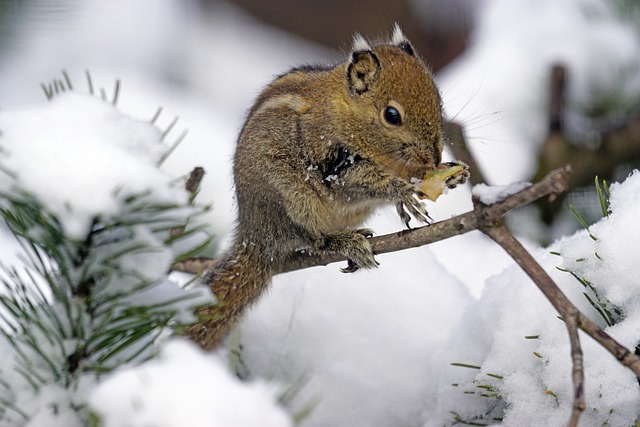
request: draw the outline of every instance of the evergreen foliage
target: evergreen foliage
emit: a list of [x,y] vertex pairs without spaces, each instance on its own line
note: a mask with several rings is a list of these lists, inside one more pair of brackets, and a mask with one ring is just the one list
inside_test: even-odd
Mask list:
[[[83,239],[70,239],[60,222],[37,197],[22,188],[16,187],[11,191],[0,195],[0,213],[8,229],[22,248],[22,265],[3,265],[0,274],[0,309],[1,331],[0,348],[4,358],[12,358],[14,362],[1,365],[11,372],[0,372],[0,425],[23,425],[34,413],[43,410],[32,403],[50,386],[67,391],[69,408],[58,408],[54,402],[49,403],[51,414],[72,410],[87,424],[91,418],[84,407],[83,386],[120,367],[140,363],[154,355],[158,339],[195,320],[193,313],[196,304],[211,303],[208,291],[203,288],[181,289],[167,278],[173,264],[199,251],[210,242],[198,217],[207,209],[191,204],[186,196],[184,204],[160,202],[148,193],[127,195],[116,215],[96,216]],[[58,83],[52,93],[46,90],[48,99],[64,91],[65,84]],[[66,89],[73,89],[65,73]],[[12,173],[0,165],[1,173]]]

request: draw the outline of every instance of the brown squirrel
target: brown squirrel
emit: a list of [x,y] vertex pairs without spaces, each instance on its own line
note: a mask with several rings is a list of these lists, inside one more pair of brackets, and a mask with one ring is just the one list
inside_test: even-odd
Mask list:
[[[234,176],[238,209],[238,218],[233,243],[221,260],[204,278],[217,299],[217,305],[199,309],[201,322],[190,327],[186,334],[206,349],[218,344],[244,312],[267,288],[273,275],[278,274],[294,252],[303,248],[312,253],[339,253],[350,260],[345,272],[378,266],[368,239],[373,231],[357,228],[379,207],[393,203],[407,227],[412,214],[418,221],[427,222],[428,214],[417,197],[422,195],[415,183],[426,171],[440,166],[442,151],[442,126],[441,98],[430,72],[416,55],[413,47],[396,24],[391,42],[372,47],[358,34],[354,39],[353,50],[345,62],[329,67],[305,66],[293,69],[277,78],[263,90],[250,110],[238,140],[234,160]],[[469,174],[465,172],[447,181],[451,188],[464,181]]]

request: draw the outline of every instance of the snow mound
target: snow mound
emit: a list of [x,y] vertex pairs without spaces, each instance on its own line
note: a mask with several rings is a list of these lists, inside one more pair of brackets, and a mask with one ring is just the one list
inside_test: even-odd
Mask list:
[[312,405],[313,409],[303,423],[305,427],[339,426],[347,427],[360,426],[375,427],[415,425],[433,390],[434,372],[440,368],[432,363],[449,336],[450,325],[455,323],[471,299],[465,287],[441,267],[426,247],[377,256],[380,266],[376,271],[359,271],[353,274],[342,274],[336,264],[276,276],[270,292],[260,302],[241,325],[242,357],[251,374],[302,386],[292,403],[292,413],[297,413]]
[[289,427],[293,425],[282,408],[276,405],[275,390],[260,382],[245,384],[232,377],[225,366],[211,354],[206,354],[189,341],[175,340],[165,345],[160,355],[152,361],[134,368],[120,370],[117,374],[103,382],[93,391],[89,399],[90,406],[102,417],[104,427],[144,427],[153,425],[157,427],[197,426],[252,427]]

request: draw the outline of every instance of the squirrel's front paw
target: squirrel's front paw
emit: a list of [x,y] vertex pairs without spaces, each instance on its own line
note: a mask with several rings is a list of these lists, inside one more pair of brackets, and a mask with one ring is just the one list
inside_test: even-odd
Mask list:
[[447,166],[445,167],[451,168],[462,167],[462,170],[452,175],[445,180],[445,185],[451,189],[456,188],[457,185],[464,184],[470,177],[469,167],[465,163],[458,161],[453,162],[447,162],[442,164]]
[[344,255],[348,260],[348,266],[340,270],[347,273],[354,272],[361,268],[374,268],[379,265],[375,258],[371,244],[368,239],[374,233],[369,229],[360,229],[360,230],[338,233],[326,236],[323,250]]

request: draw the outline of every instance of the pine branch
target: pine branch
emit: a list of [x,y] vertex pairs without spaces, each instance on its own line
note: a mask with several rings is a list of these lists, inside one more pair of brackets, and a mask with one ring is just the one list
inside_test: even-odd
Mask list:
[[[83,239],[68,239],[59,221],[34,196],[16,189],[13,193],[3,193],[0,216],[23,249],[23,265],[19,267],[0,265],[0,288],[4,288],[0,300],[0,337],[8,342],[13,354],[6,355],[15,362],[6,366],[20,375],[22,383],[30,385],[34,394],[46,385],[55,384],[73,393],[81,378],[111,371],[125,364],[139,363],[154,355],[157,338],[168,331],[193,322],[192,314],[196,306],[213,303],[208,294],[193,290],[180,290],[169,283],[164,271],[166,261],[159,261],[156,273],[154,254],[160,254],[160,260],[170,257],[177,259],[201,241],[208,241],[204,235],[199,239],[193,233],[199,229],[198,217],[203,211],[201,207],[155,203],[146,193],[128,198],[116,215],[96,217]],[[12,387],[23,387],[13,382],[5,386],[0,382],[0,422],[4,421],[4,413],[8,410],[30,412],[24,408],[17,408]],[[171,237],[171,231],[178,228],[181,234]],[[191,220],[195,223],[185,229],[184,225]]]

